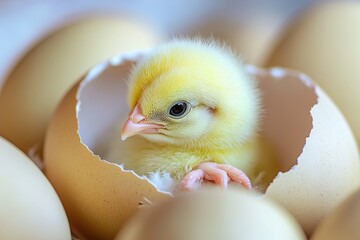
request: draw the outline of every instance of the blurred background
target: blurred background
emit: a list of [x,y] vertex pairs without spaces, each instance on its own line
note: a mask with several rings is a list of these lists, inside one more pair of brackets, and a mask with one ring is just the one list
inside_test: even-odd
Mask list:
[[[96,203],[97,198],[85,198],[80,194],[66,194],[70,185],[85,189],[91,189],[72,183],[71,176],[78,181],[77,173],[69,174],[64,169],[74,169],[72,160],[81,161],[86,158],[72,153],[73,144],[75,150],[82,149],[77,133],[77,123],[72,126],[57,124],[62,119],[71,120],[76,118],[56,109],[62,98],[75,83],[93,66],[119,53],[152,47],[174,36],[198,36],[211,37],[225,42],[242,55],[245,62],[261,66],[279,66],[296,69],[310,76],[333,99],[349,122],[355,136],[360,144],[360,116],[359,111],[360,67],[360,0],[353,0],[354,4],[348,4],[346,0],[203,0],[76,0],[0,0],[0,141],[5,138],[27,154],[41,168],[44,143],[53,143],[54,148],[49,147],[44,149],[56,159],[65,159],[69,161],[58,161],[60,166],[65,162],[62,168],[56,168],[57,161],[53,161],[54,176],[59,172],[60,179],[57,191],[64,186],[64,194],[59,196],[67,201],[66,209],[76,209],[69,218],[75,234],[93,236],[105,236],[110,239],[118,230],[116,211],[111,210],[111,218],[101,208],[109,203],[98,201],[100,207],[95,207],[95,215],[100,217],[93,222],[93,211],[85,221],[78,217],[77,207],[88,206],[93,206],[91,202],[83,204],[83,199],[94,199]],[[352,187],[351,173],[346,175],[333,189],[341,189],[341,194],[334,195],[330,186],[329,196],[316,193],[310,202],[321,203],[322,199],[330,199],[323,207],[314,210],[311,203],[309,219],[300,222],[309,236],[326,212],[347,193],[341,184],[348,182],[348,186]],[[324,127],[334,124],[331,129],[337,129],[339,122],[334,122],[331,114],[338,110],[322,103],[322,107],[327,107],[331,110],[323,116]],[[349,143],[329,133],[329,141],[324,141],[321,146],[338,141],[352,149],[356,149],[354,138]],[[347,158],[339,151],[337,158],[352,161],[358,161],[358,151],[347,151],[351,156]],[[45,138],[49,124],[57,125],[55,137]],[[341,2],[341,4],[331,4],[316,8],[315,5],[331,2]],[[69,144],[64,146],[56,145],[58,139]],[[317,192],[322,185],[311,184]],[[65,101],[67,108],[73,107],[71,101]],[[112,206],[119,206],[116,196]],[[330,164],[336,177],[339,172]],[[315,127],[321,129],[319,122],[314,121]],[[289,112],[278,117],[290,117]],[[53,113],[59,113],[57,118],[52,119]],[[297,212],[303,208],[293,205]],[[89,171],[84,166],[84,172]],[[72,167],[65,167],[69,163]],[[114,186],[121,186],[115,182]],[[355,172],[356,168],[350,168]]]
[[259,54],[264,55],[276,39],[281,28],[297,13],[308,6],[326,1],[302,0],[266,0],[242,1],[230,0],[226,1],[206,0],[156,0],[152,1],[136,0],[130,1],[108,0],[80,0],[76,1],[64,0],[0,0],[0,86],[18,60],[33,46],[45,36],[59,28],[70,21],[87,16],[97,14],[129,15],[146,22],[166,37],[181,34],[195,34],[212,35],[217,38],[221,38],[233,45],[242,53],[247,61],[261,66],[261,60]]

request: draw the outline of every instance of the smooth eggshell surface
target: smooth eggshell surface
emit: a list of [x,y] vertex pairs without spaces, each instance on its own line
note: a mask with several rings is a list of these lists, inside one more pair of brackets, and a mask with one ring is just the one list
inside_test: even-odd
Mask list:
[[318,228],[315,232],[311,239],[312,240],[339,240],[337,239],[346,240],[356,240],[360,239],[360,189],[359,189],[344,201],[332,212],[325,219]]
[[290,214],[268,199],[252,193],[233,189],[229,189],[225,191],[218,189],[207,189],[173,198],[165,203],[155,206],[142,212],[140,211],[136,217],[132,219],[126,227],[117,235],[116,240],[165,240],[169,239],[178,240],[186,239],[193,240],[203,239],[210,240],[224,239],[228,240],[249,239],[306,240],[306,238],[300,226]]
[[3,138],[0,138],[0,239],[10,239],[19,240],[23,239],[36,240],[46,239],[63,240],[71,240],[71,236],[69,224],[63,207],[58,196],[49,182],[43,174],[29,158],[18,149]]
[[360,70],[359,66],[360,58],[360,2],[340,2],[338,3],[325,4],[314,7],[303,13],[291,24],[267,61],[267,66],[278,66],[296,69],[307,74],[324,89],[335,102],[344,114],[353,130],[360,145],[360,111],[358,110],[360,105],[360,96],[359,92],[360,86]]
[[6,138],[26,153],[32,146],[41,149],[47,125],[56,106],[66,92],[81,76],[85,72],[94,65],[120,52],[151,47],[159,41],[159,36],[155,31],[145,24],[126,17],[99,16],[76,21],[52,34],[39,43],[23,57],[8,77],[0,93],[0,135]]

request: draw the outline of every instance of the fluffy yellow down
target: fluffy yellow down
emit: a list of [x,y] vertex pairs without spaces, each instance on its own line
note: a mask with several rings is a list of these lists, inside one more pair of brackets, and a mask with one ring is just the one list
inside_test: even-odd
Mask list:
[[[141,109],[148,122],[163,124],[167,127],[161,130],[159,134],[146,134],[132,137],[123,142],[118,142],[111,155],[116,158],[118,163],[123,163],[126,169],[131,169],[141,175],[148,175],[154,172],[168,173],[177,180],[181,180],[184,175],[202,162],[207,161],[230,164],[244,171],[252,180],[264,171],[264,166],[273,158],[265,146],[264,142],[257,135],[258,126],[261,113],[260,97],[255,81],[244,71],[244,67],[240,59],[227,48],[212,41],[178,39],[162,45],[152,51],[134,67],[130,75],[128,100],[130,109],[134,108],[136,104],[140,104]],[[175,119],[169,116],[169,109],[176,101],[188,101],[192,107],[188,114],[184,118]],[[276,171],[266,173],[271,180]]]

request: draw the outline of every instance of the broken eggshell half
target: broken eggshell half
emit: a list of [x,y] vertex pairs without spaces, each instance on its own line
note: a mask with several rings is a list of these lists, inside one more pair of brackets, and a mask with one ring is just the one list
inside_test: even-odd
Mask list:
[[[126,100],[127,90],[126,80],[132,67],[146,52],[119,55],[104,63],[95,66],[65,97],[56,112],[48,129],[45,144],[45,173],[58,193],[64,205],[74,232],[79,236],[106,239],[112,239],[122,225],[146,202],[158,202],[170,197],[169,193],[162,191],[144,177],[140,177],[130,170],[124,170],[120,164],[107,161],[106,154],[114,134],[120,138],[119,120],[126,118],[129,111]],[[246,70],[258,79],[263,98],[264,112],[262,130],[261,134],[269,140],[277,154],[280,167],[280,172],[266,190],[265,194],[289,210],[301,224],[309,236],[321,219],[360,184],[359,154],[354,138],[348,125],[338,109],[322,90],[304,75],[294,71],[277,68],[267,70],[248,65]]]

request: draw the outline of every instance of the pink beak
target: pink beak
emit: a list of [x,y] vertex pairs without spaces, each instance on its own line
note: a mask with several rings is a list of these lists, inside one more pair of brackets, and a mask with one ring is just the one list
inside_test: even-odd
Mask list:
[[129,114],[129,117],[122,129],[121,136],[121,140],[125,140],[129,137],[139,134],[152,134],[159,133],[159,129],[165,128],[164,127],[164,126],[160,124],[156,124],[148,123],[144,122],[145,118],[141,111],[139,104],[137,104],[134,108]]

